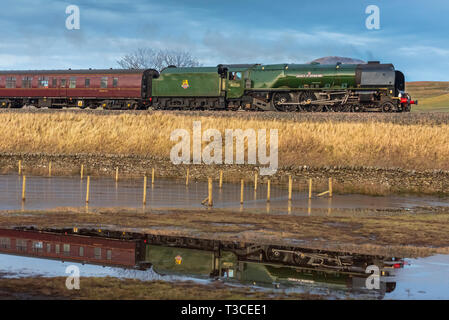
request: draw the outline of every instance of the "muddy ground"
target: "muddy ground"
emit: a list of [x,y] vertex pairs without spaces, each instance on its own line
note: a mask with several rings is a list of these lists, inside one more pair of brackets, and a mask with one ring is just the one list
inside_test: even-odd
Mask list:
[[[0,173],[18,173],[18,161],[22,160],[22,173],[28,175],[47,175],[50,160],[52,164],[52,175],[80,175],[81,165],[84,165],[84,175],[115,177],[115,171],[118,167],[120,178],[140,178],[144,175],[151,175],[151,169],[155,168],[156,177],[184,179],[189,167],[191,181],[199,180],[206,181],[209,176],[218,180],[219,170],[223,170],[223,178],[225,182],[236,182],[241,180],[252,181],[257,168],[252,165],[175,165],[165,159],[137,156],[85,154],[66,155],[56,154],[22,154],[0,153]],[[272,176],[260,176],[259,181],[263,183],[270,179],[273,184],[288,185],[288,175],[292,175],[296,185],[302,185],[305,191],[308,178],[313,178],[315,187],[324,188],[328,182],[328,178],[332,177],[334,182],[334,191],[338,193],[354,193],[374,195],[401,194],[424,194],[445,196],[449,195],[449,171],[435,170],[421,171],[367,167],[328,167],[291,166],[279,168],[276,174]]]
[[190,281],[175,282],[161,281],[145,281],[107,277],[102,278],[90,277],[80,278],[80,290],[68,290],[65,285],[66,277],[44,278],[36,277],[34,278],[4,279],[0,278],[0,300],[43,300],[47,299],[94,300],[159,300],[163,299],[176,300],[244,300],[249,299],[253,300],[262,299],[266,300],[289,299],[301,300],[306,299],[323,299],[323,296],[304,293],[287,293],[280,291],[275,292],[271,290],[261,291],[252,290],[246,287],[238,286],[230,286],[218,281],[208,284],[200,284]]

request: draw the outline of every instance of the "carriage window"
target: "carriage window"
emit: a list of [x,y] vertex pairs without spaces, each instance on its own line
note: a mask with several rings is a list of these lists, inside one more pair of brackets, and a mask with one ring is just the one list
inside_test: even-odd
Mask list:
[[112,259],[112,251],[111,250],[107,250],[107,259],[110,260]]
[[69,88],[76,88],[76,77],[71,77],[70,80],[69,84]]
[[57,78],[52,78],[52,87],[55,88],[57,87]]
[[51,253],[51,244],[49,243],[48,242],[46,246],[47,248],[47,253]]
[[87,78],[85,80],[85,88],[89,88],[90,86],[90,80],[91,79]]
[[66,86],[66,79],[61,79],[60,82],[60,86],[61,88],[65,88]]
[[109,77],[102,77],[101,80],[101,88],[107,88],[108,78]]
[[43,242],[37,241],[33,241],[32,247],[33,251],[33,252],[40,253],[43,251]]
[[55,245],[55,250],[56,254],[59,254],[60,252],[60,245],[58,244]]
[[64,255],[69,255],[70,253],[70,244],[63,244],[63,247]]
[[17,239],[16,242],[16,247],[17,251],[26,251],[27,249],[27,240],[21,239]]
[[32,88],[32,77],[31,77],[26,76],[22,78],[22,88]]
[[115,89],[118,85],[118,78],[113,78],[113,86]]
[[41,88],[48,88],[49,80],[48,82],[48,77],[43,77],[43,76],[38,78],[38,87]]
[[82,257],[84,256],[84,249],[85,248],[81,247],[79,249],[79,256]]
[[101,248],[96,247],[95,249],[94,247],[94,255],[95,259],[101,259]]
[[6,77],[6,86],[4,87],[9,88],[16,88],[16,78],[14,77]]
[[0,238],[0,248],[6,249],[10,249],[10,239],[8,238]]

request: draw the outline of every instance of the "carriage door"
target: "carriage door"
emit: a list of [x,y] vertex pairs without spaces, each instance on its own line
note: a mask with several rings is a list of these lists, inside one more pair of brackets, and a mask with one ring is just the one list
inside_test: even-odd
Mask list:
[[242,71],[229,71],[228,74],[228,86],[227,97],[228,99],[239,98],[243,95],[245,87],[245,82]]
[[67,91],[68,79],[65,77],[61,77],[63,78],[60,78],[58,83],[59,93],[59,97],[63,98],[67,98]]

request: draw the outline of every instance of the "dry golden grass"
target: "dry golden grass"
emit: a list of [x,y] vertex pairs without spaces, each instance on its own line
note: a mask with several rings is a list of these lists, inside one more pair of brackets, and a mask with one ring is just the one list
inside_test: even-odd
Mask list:
[[362,166],[399,167],[407,169],[449,169],[449,125],[403,124],[385,123],[375,121],[362,123],[352,122],[316,122],[312,121],[300,122],[280,120],[266,120],[258,118],[205,117],[157,112],[137,114],[102,115],[67,113],[36,114],[30,113],[0,113],[0,137],[0,152],[15,152],[28,153],[39,152],[65,154],[83,153],[137,155],[152,156],[169,159],[170,150],[175,143],[170,141],[170,133],[174,130],[180,128],[192,131],[192,122],[199,119],[202,123],[202,129],[216,128],[224,135],[224,129],[279,129],[279,165],[342,166]]

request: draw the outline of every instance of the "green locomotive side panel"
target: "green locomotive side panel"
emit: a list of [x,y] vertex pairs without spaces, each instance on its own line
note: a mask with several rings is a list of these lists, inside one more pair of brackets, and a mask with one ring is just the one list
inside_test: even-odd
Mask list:
[[216,97],[222,95],[221,84],[221,79],[215,67],[205,67],[203,68],[169,68],[164,70],[157,79],[153,79],[152,86],[152,95],[155,97]]
[[284,72],[286,64],[276,65],[258,66],[253,69],[250,73],[250,77],[252,85],[252,88],[257,89],[272,88],[276,88],[275,83],[281,79],[285,77]]
[[270,284],[274,282],[305,283],[323,283],[346,287],[347,285],[351,283],[351,276],[347,274],[335,272],[336,273],[331,273],[312,271],[304,271],[295,267],[283,266],[277,266],[268,264],[248,262],[245,262],[243,269],[241,272],[241,280],[244,281]]
[[215,270],[214,265],[214,253],[210,251],[182,248],[170,247],[151,245],[146,245],[146,261],[151,263],[155,271],[159,273],[171,273],[208,276]]
[[357,65],[330,65],[308,64],[291,64],[289,65],[279,65],[259,66],[251,70],[250,76],[253,89],[263,89],[267,88],[278,89],[292,89],[315,88],[350,88],[356,86],[356,69]]

